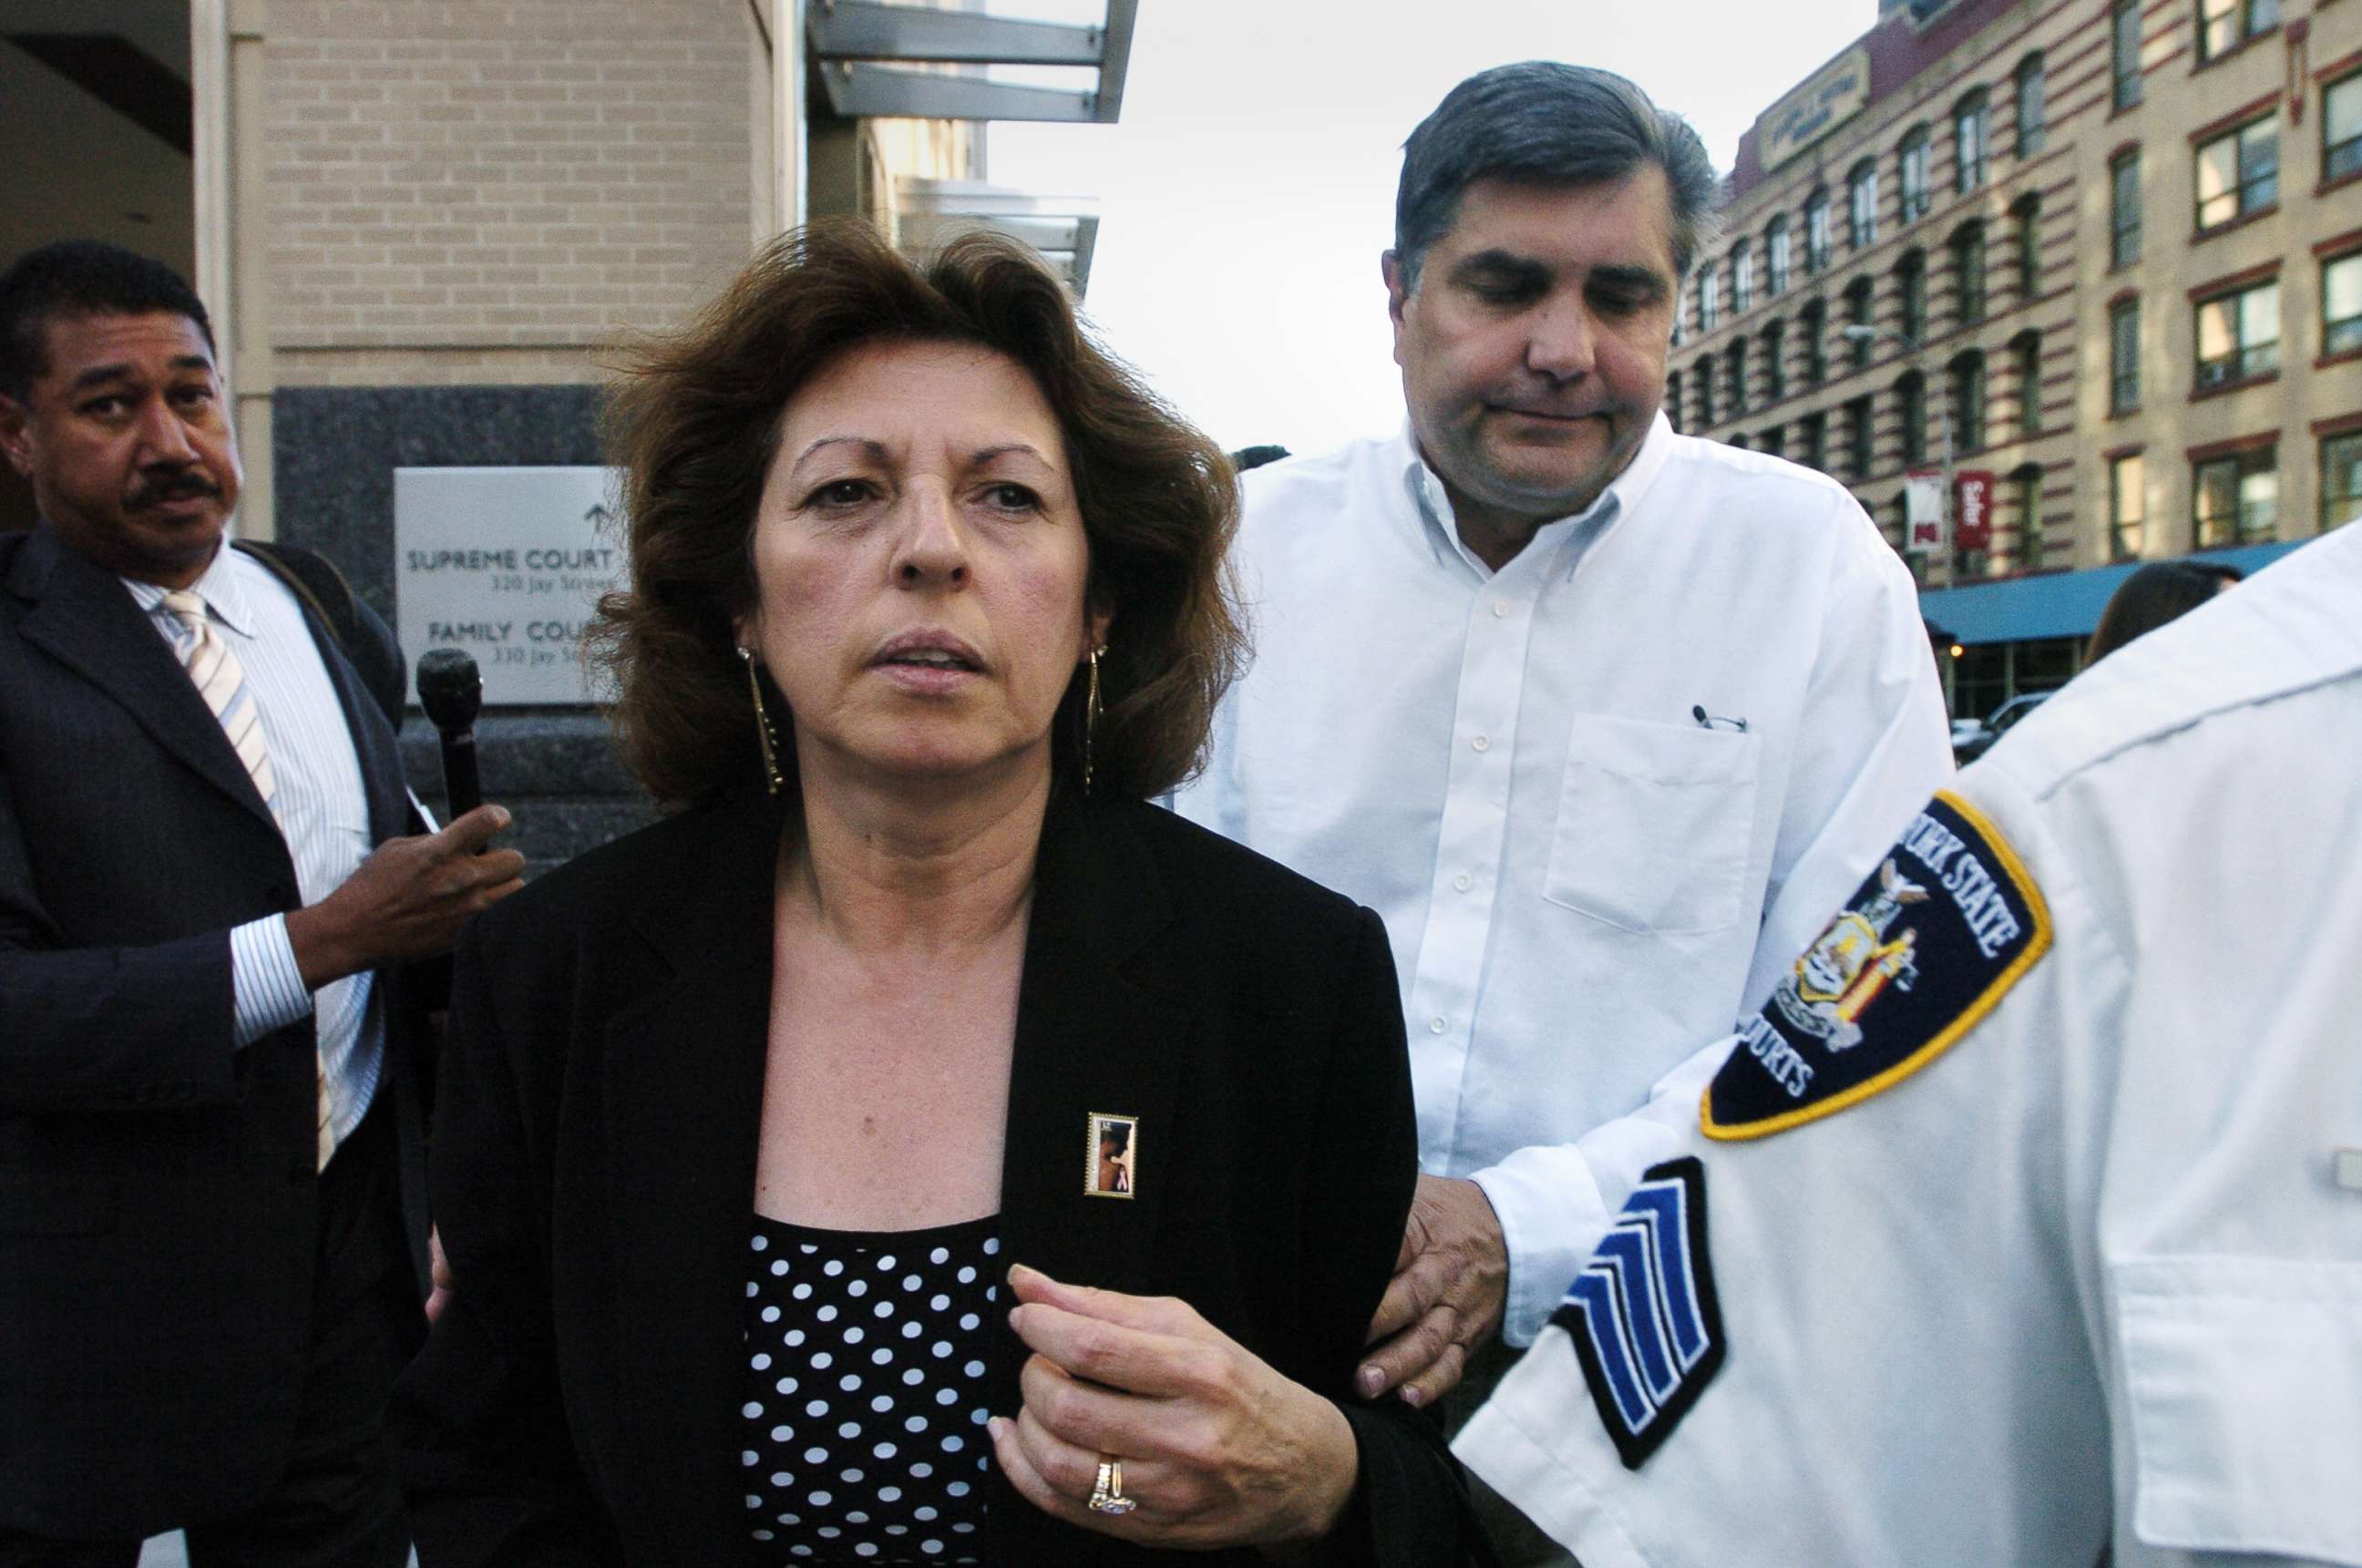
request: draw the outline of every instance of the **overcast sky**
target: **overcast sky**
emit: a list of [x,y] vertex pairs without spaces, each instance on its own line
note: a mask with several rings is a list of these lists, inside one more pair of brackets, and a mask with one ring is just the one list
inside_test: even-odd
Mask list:
[[[1226,447],[1275,441],[1301,453],[1394,428],[1402,414],[1377,259],[1388,243],[1401,140],[1457,80],[1494,63],[1550,57],[1618,70],[1697,126],[1718,168],[1729,168],[1739,136],[1771,101],[1869,29],[1876,0],[1142,0],[1120,123],[1109,127],[994,124],[988,133],[988,176],[995,183],[1097,197],[1102,219],[1086,307],[1110,345]],[[1100,14],[1093,0],[990,0],[992,12],[1071,21]]]

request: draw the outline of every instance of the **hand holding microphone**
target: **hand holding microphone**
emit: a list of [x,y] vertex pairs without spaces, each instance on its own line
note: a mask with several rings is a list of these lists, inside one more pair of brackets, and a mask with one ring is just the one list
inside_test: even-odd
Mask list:
[[465,920],[520,889],[524,859],[515,849],[491,849],[489,840],[510,824],[510,813],[500,805],[482,806],[472,726],[481,705],[481,681],[474,658],[458,650],[438,649],[421,657],[417,677],[420,701],[439,733],[451,820],[437,833],[386,841],[328,898],[287,915],[287,933],[305,987],[315,989],[333,979],[390,964],[431,958],[447,952]]

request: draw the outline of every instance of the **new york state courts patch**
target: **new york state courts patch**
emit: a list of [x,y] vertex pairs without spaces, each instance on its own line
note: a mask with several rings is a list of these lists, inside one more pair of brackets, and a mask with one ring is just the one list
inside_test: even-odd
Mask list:
[[1928,1065],[1977,1024],[2042,955],[2051,943],[2051,920],[2037,886],[1999,831],[1969,803],[1947,791],[1937,795],[1782,980],[1758,1017],[1749,1021],[1701,1102],[1701,1126],[1707,1136],[1726,1140],[1757,1139],[1827,1116],[1881,1093]]

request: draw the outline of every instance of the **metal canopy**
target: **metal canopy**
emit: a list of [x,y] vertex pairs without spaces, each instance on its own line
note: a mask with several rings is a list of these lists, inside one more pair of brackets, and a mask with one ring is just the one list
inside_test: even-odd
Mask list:
[[[841,116],[1113,123],[1119,118],[1138,0],[1106,0],[1105,20],[1098,28],[1030,21],[870,0],[810,0],[805,13],[808,53],[819,71],[833,112]],[[903,69],[907,66],[985,67],[998,64],[1097,69],[1096,90],[1076,91],[991,82],[973,73]]]
[[931,180],[907,177],[897,182],[900,234],[904,243],[926,249],[939,248],[960,232],[982,226],[1028,244],[1066,277],[1077,299],[1087,292],[1099,220],[1096,203],[1089,197],[1042,195],[977,182]]

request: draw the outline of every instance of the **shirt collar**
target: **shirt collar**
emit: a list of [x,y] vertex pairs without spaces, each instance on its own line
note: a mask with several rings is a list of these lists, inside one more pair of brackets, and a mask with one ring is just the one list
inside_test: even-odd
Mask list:
[[[203,574],[188,587],[206,603],[210,616],[248,639],[255,635],[250,605],[233,558],[236,553],[226,539]],[[168,590],[158,584],[125,578],[121,580],[143,612],[152,614],[160,613]]]
[[[1667,417],[1660,409],[1632,459],[1586,510],[1543,525],[1521,557],[1579,542],[1579,547],[1567,550],[1562,569],[1571,573],[1580,556],[1640,503],[1667,463],[1674,436]],[[1425,530],[1428,543],[1440,560],[1458,558],[1484,578],[1494,576],[1491,569],[1470,550],[1458,535],[1443,482],[1420,453],[1413,428],[1407,415],[1396,439],[1393,464],[1399,465],[1403,491]]]

